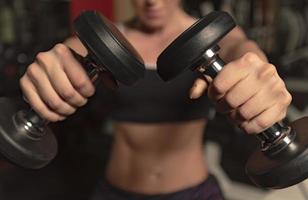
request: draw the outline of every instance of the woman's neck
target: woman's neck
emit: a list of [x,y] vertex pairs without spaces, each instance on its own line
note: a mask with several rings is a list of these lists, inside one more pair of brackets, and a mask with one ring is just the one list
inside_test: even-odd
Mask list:
[[183,11],[178,11],[173,13],[173,15],[170,15],[168,19],[159,27],[150,27],[145,24],[144,24],[136,18],[128,24],[133,28],[136,29],[142,33],[148,35],[146,36],[150,36],[155,37],[155,36],[159,37],[163,35],[167,35],[171,34],[175,32],[181,32],[183,31],[196,21],[197,20],[187,14]]
[[126,24],[126,27],[124,33],[126,37],[137,50],[139,52],[146,63],[156,63],[157,58],[164,49],[179,35],[197,20],[184,13],[182,13],[171,15],[169,19],[164,23],[161,28],[154,30],[150,32],[144,31],[143,26],[138,19],[133,20]]

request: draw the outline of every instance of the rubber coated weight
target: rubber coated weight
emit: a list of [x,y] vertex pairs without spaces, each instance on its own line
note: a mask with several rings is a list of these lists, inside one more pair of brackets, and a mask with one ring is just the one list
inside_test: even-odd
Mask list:
[[131,85],[135,83],[139,79],[143,78],[145,70],[143,61],[141,57],[138,53],[112,23],[106,18],[98,12],[88,11],[81,14],[74,22],[74,29],[76,33],[82,42],[89,51],[91,55],[91,57],[98,66],[101,66],[108,70],[116,79],[126,85]]
[[[304,180],[308,177],[308,133],[307,125],[308,117],[294,121],[291,125],[292,129],[295,132],[296,136],[294,141],[290,144],[290,148],[284,149],[293,152],[282,152],[275,157],[271,157],[267,156],[258,148],[250,157],[246,164],[246,172],[252,181],[257,185],[263,187],[277,189],[284,188],[295,184],[300,182]],[[287,156],[280,156],[284,153],[290,154]]]
[[[72,51],[73,56],[77,59],[84,68],[92,82],[100,81],[100,77],[109,77],[110,81],[116,80],[130,86],[144,76],[145,68],[142,59],[136,51],[116,28],[111,22],[96,12],[87,11],[81,14],[74,22],[74,26],[77,35],[88,51],[88,55],[84,58]],[[50,129],[46,126],[47,122],[41,118],[32,110],[20,110],[15,102],[8,98],[0,98],[0,106],[1,110],[0,123],[0,152],[14,163],[25,168],[36,169],[46,166],[57,154],[57,141]]]
[[15,120],[15,115],[21,108],[21,104],[14,100],[7,98],[0,98],[0,106],[1,110],[0,121],[0,150],[2,154],[12,162],[20,166],[27,168],[37,169],[43,167],[48,163],[56,156],[57,152],[57,142],[55,137],[52,133],[49,128],[44,129],[45,133],[39,140],[37,140],[28,136],[26,126],[20,126],[18,121]]
[[214,46],[231,30],[236,26],[233,19],[228,13],[219,11],[215,11],[200,19],[171,43],[161,54],[158,58],[157,64],[158,66],[158,72],[160,76],[163,80],[168,81],[174,78],[178,75],[183,71],[189,69],[195,70],[193,69],[199,66],[199,62],[200,58],[206,50]]

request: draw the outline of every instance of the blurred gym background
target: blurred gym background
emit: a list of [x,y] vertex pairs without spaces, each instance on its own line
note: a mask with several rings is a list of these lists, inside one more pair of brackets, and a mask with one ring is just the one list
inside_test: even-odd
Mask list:
[[[99,97],[93,97],[88,105],[80,110],[66,121],[52,125],[56,132],[60,145],[59,155],[51,165],[39,171],[32,171],[18,168],[8,163],[4,158],[0,158],[0,199],[9,200],[60,200],[65,199],[86,200],[102,176],[110,145],[112,141],[112,135],[108,134],[108,121],[104,119],[104,114],[108,108],[102,106]],[[275,64],[279,72],[284,79],[293,96],[293,101],[288,114],[288,120],[292,121],[304,115],[308,116],[308,0],[183,0],[186,10],[191,14],[200,17],[213,10],[228,10],[235,18],[238,24],[242,26],[249,37],[255,40],[267,54],[271,62]],[[115,22],[127,19],[133,15],[133,10],[128,0],[0,0],[0,95],[19,96],[20,92],[18,86],[18,80],[38,52],[47,50],[52,47],[55,43],[60,42],[72,34],[71,25],[72,20],[84,9],[93,9],[98,10]],[[227,198],[231,200],[252,200],[259,199],[270,200],[299,199],[308,199],[308,184],[303,183],[285,190],[273,191],[268,191],[257,188],[252,185],[244,173],[244,165],[248,156],[258,144],[254,137],[247,136],[231,125],[217,113],[209,125],[205,138],[207,157],[209,161],[211,170],[219,179]],[[96,95],[100,95],[99,91]]]

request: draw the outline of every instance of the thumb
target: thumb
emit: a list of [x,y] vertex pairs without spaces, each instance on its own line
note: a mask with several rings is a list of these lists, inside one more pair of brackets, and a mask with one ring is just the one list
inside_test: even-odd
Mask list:
[[200,97],[206,90],[208,88],[208,84],[207,81],[201,78],[197,78],[199,79],[196,79],[191,89],[190,90],[190,98],[192,99],[196,99]]

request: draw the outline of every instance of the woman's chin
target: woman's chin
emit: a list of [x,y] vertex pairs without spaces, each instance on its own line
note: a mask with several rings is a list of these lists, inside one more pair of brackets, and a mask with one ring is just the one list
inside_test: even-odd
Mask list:
[[166,25],[166,22],[162,20],[158,20],[153,19],[149,20],[145,21],[144,20],[143,25],[146,30],[153,31],[159,30],[163,29]]

